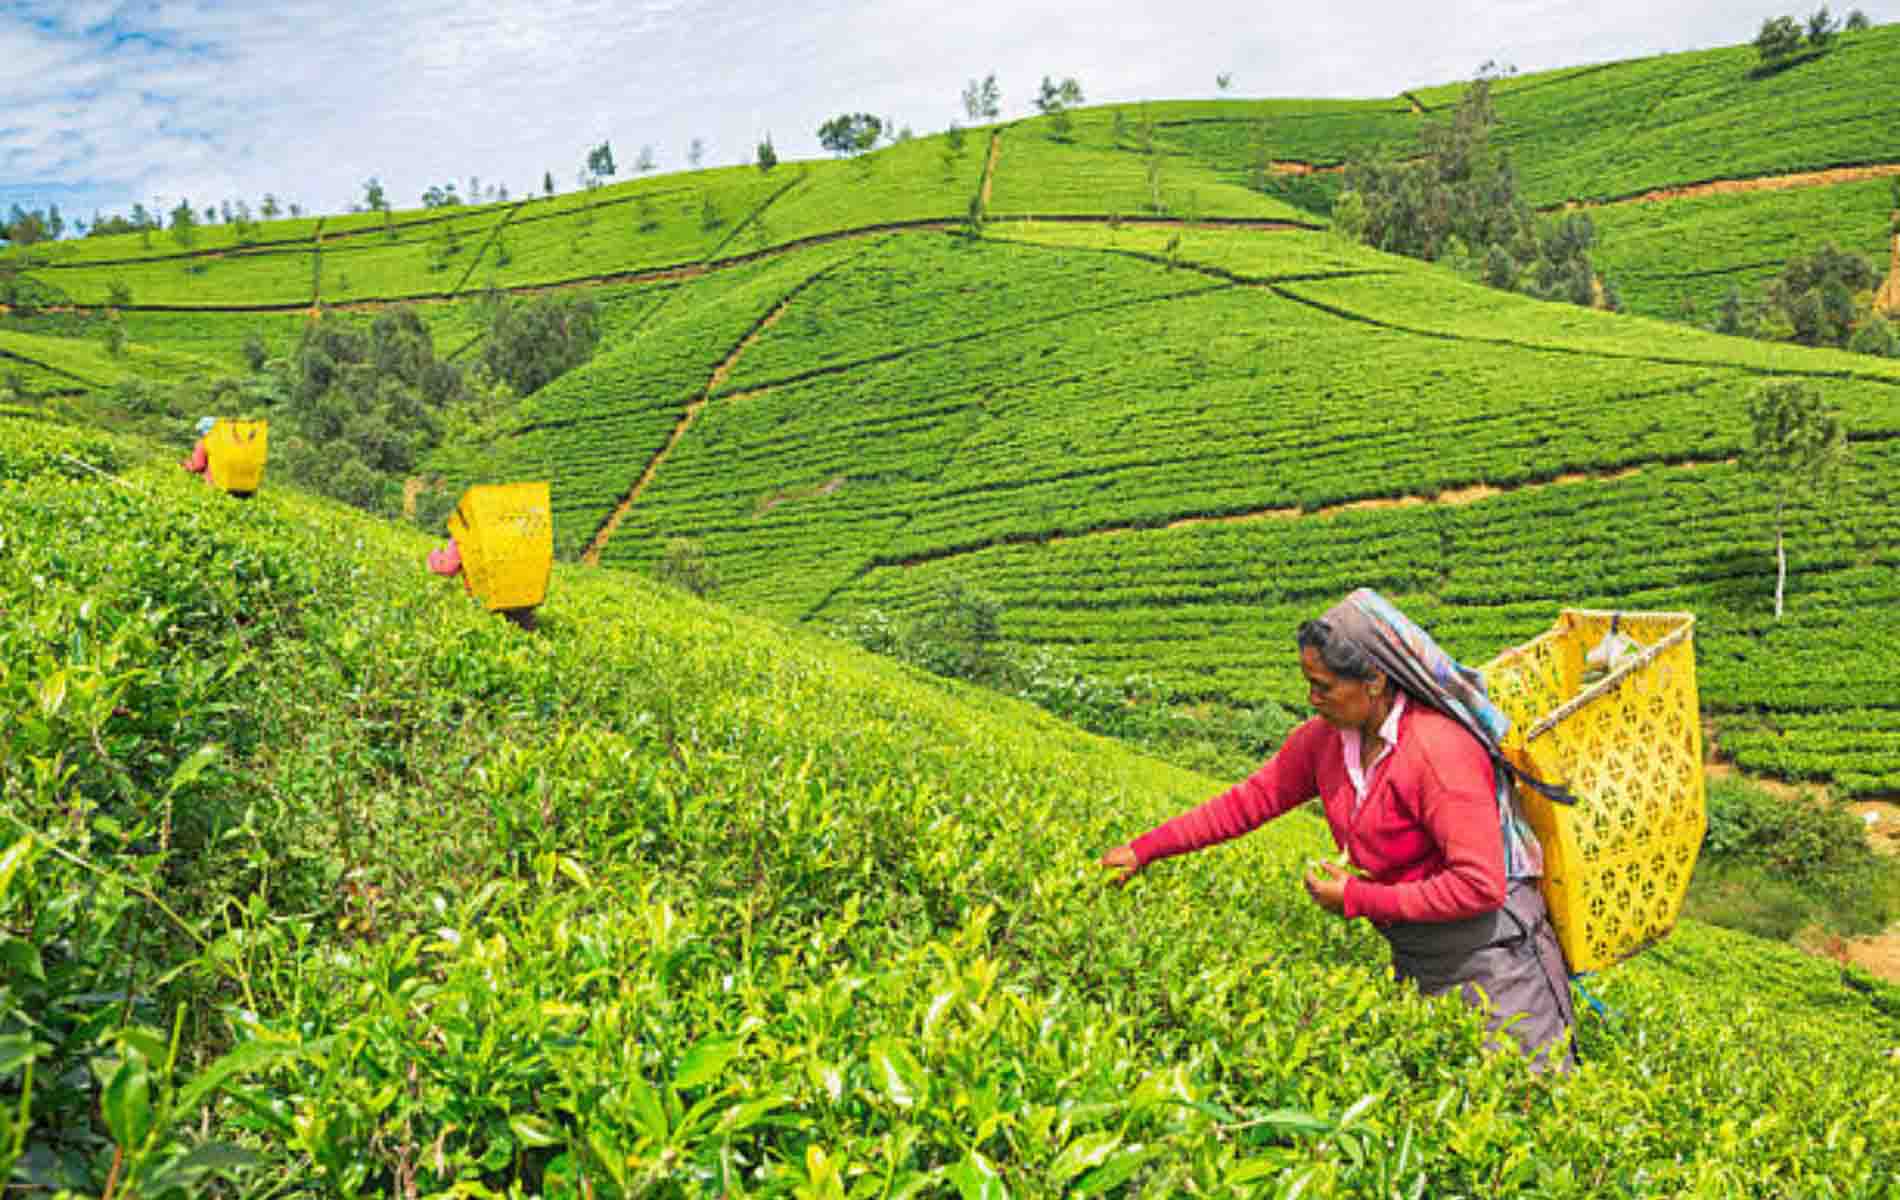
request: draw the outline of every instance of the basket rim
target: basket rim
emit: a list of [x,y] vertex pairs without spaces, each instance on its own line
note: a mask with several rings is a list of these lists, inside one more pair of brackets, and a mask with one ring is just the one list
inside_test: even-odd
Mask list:
[[1678,626],[1597,682],[1543,716],[1521,735],[1524,743],[1528,744],[1595,699],[1610,692],[1637,671],[1646,667],[1664,652],[1692,636],[1696,618],[1691,612],[1574,608],[1560,609],[1557,623],[1530,641],[1505,649],[1485,665],[1484,673],[1488,676],[1495,667],[1520,656],[1533,647],[1564,632],[1559,625],[1565,616],[1647,620],[1676,620]]

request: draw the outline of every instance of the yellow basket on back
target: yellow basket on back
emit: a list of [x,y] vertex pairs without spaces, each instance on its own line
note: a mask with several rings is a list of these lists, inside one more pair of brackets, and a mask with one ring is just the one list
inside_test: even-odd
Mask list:
[[500,485],[474,485],[465,492],[447,525],[459,546],[463,568],[470,590],[490,610],[538,606],[545,599],[552,561],[552,535],[549,485],[546,481]]
[[[1597,970],[1635,953],[1668,933],[1678,917],[1706,828],[1702,747],[1692,634],[1694,617],[1686,613],[1620,613],[1566,609],[1548,633],[1499,655],[1483,669],[1491,699],[1514,723],[1504,749],[1515,764],[1540,779],[1561,784],[1578,800],[1574,806],[1558,804],[1521,785],[1517,795],[1545,850],[1544,892],[1560,942],[1573,972]],[[1641,648],[1602,679],[1584,686],[1585,658],[1614,628]]]
[[254,493],[261,484],[268,449],[268,422],[264,420],[236,420],[220,418],[204,438],[211,481],[225,492]]

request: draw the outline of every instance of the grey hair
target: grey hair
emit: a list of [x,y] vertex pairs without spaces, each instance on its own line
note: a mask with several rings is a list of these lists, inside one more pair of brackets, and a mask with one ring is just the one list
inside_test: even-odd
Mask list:
[[1298,645],[1303,649],[1311,648],[1316,652],[1327,669],[1337,675],[1359,681],[1369,681],[1376,675],[1386,674],[1368,652],[1354,641],[1337,635],[1330,623],[1323,619],[1311,619],[1301,624],[1296,635]]

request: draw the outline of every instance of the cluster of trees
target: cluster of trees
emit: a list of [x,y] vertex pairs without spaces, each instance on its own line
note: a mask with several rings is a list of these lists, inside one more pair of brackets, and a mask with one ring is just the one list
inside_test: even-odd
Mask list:
[[1509,157],[1489,144],[1496,117],[1487,74],[1472,83],[1449,120],[1425,126],[1415,156],[1399,159],[1384,156],[1348,163],[1345,186],[1332,208],[1334,225],[1342,234],[1383,250],[1448,265],[1491,286],[1585,306],[1621,307],[1614,289],[1598,277],[1588,255],[1595,243],[1594,223],[1581,212],[1541,222],[1522,195]]
[[[0,228],[0,242],[23,246],[60,239],[68,230],[82,236],[140,234],[149,248],[152,233],[168,229],[181,247],[194,246],[199,227],[221,223],[233,227],[241,240],[254,235],[259,221],[273,219],[287,211],[274,194],[266,193],[255,213],[246,199],[229,200],[200,208],[184,197],[168,211],[155,202],[149,210],[143,203],[135,203],[127,215],[95,213],[91,221],[74,220],[69,223],[54,203],[43,209],[27,210],[15,203]],[[302,215],[301,205],[291,202],[286,209],[292,217]]]
[[[1843,27],[1824,4],[1808,16],[1804,26],[1793,17],[1785,15],[1765,19],[1754,41],[1763,71],[1778,69],[1825,51]],[[1854,9],[1847,17],[1844,28],[1849,33],[1870,27],[1870,21],[1860,9]]]
[[[1708,327],[1720,333],[1834,348],[1887,357],[1900,357],[1900,331],[1873,303],[1884,276],[1876,265],[1863,256],[1843,251],[1830,242],[1812,252],[1792,257],[1776,276],[1764,283],[1759,299],[1746,301],[1738,287],[1732,285]],[[1893,188],[1896,208],[1900,210],[1900,180]]]
[[0,240],[16,245],[28,245],[59,238],[64,231],[65,222],[56,203],[43,210],[26,210],[16,203],[12,206],[4,223],[0,223]]
[[309,321],[288,358],[272,359],[259,338],[246,342],[252,376],[218,381],[205,402],[212,411],[268,412],[282,432],[273,447],[273,461],[308,487],[363,508],[392,514],[400,509],[402,482],[453,427],[484,419],[590,358],[599,337],[598,316],[592,301],[554,297],[523,303],[492,296],[488,333],[479,362],[471,371],[437,355],[430,331],[414,308],[388,308],[367,325],[329,314]]

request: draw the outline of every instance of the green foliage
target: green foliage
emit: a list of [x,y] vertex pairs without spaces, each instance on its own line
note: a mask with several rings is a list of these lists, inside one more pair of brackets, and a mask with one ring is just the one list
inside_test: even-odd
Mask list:
[[1798,51],[1802,41],[1801,26],[1791,17],[1784,15],[1765,19],[1753,44],[1763,65],[1779,65]]
[[1770,311],[1784,323],[1792,339],[1806,345],[1846,346],[1853,334],[1857,317],[1857,294],[1868,291],[1880,281],[1870,262],[1857,254],[1843,253],[1831,242],[1809,255],[1792,257],[1779,275],[1765,286],[1765,294]]
[[181,249],[188,250],[195,245],[197,238],[197,218],[189,200],[182,199],[169,213],[169,226],[173,239]]
[[1840,474],[1851,456],[1839,411],[1813,383],[1785,379],[1765,381],[1747,398],[1751,438],[1742,466],[1763,479],[1780,502],[1802,496],[1830,494],[1839,488]]
[[[1442,260],[1455,245],[1453,269],[1482,278],[1489,286],[1520,289],[1533,296],[1590,307],[1598,304],[1597,283],[1589,255],[1596,236],[1591,218],[1579,212],[1540,222],[1518,192],[1516,176],[1507,158],[1489,146],[1496,119],[1489,78],[1480,77],[1466,89],[1450,121],[1431,122],[1421,130],[1418,153],[1403,160],[1354,161],[1347,166],[1346,190],[1335,204],[1334,227],[1379,249],[1427,260]],[[1482,272],[1471,269],[1475,261],[1483,261]]]
[[585,167],[585,173],[595,181],[613,177],[617,171],[609,142],[604,140],[600,144],[590,149],[587,156]]
[[1689,911],[1698,918],[1763,936],[1786,940],[1815,925],[1838,935],[1852,936],[1879,933],[1900,916],[1900,868],[1870,849],[1861,823],[1850,813],[1823,798],[1782,798],[1741,781],[1711,781],[1708,790],[1708,830],[1690,896]]
[[697,539],[683,538],[668,539],[664,552],[655,569],[656,578],[705,599],[718,591],[718,577],[716,571],[706,556],[703,545]]
[[430,333],[413,309],[399,308],[380,313],[366,330],[334,318],[312,320],[306,325],[292,361],[283,367],[287,425],[273,440],[272,458],[309,487],[361,507],[393,512],[398,477],[414,469],[421,454],[440,440],[442,410],[467,394],[460,370],[436,357]]
[[838,114],[821,125],[816,133],[821,146],[836,155],[851,156],[861,155],[874,148],[884,132],[884,124],[881,119],[867,113]]
[[778,163],[778,156],[768,135],[757,144],[755,156],[755,162],[760,172],[770,172]]
[[968,81],[961,95],[961,100],[965,114],[972,123],[997,120],[1001,111],[1001,94],[996,75],[992,72],[980,81],[973,79]]
[[518,396],[530,395],[566,372],[590,360],[600,339],[598,308],[590,298],[551,296],[524,302],[502,298],[495,307],[482,349],[482,361],[492,376],[508,384]]
[[[819,639],[679,597],[628,574],[561,570],[538,636],[526,639],[417,567],[426,540],[275,488],[240,506],[164,469],[128,480],[0,486],[5,798],[42,849],[4,892],[8,933],[24,928],[16,899],[89,891],[89,904],[33,904],[35,920],[72,920],[51,1025],[92,1018],[91,992],[131,993],[135,1011],[34,1062],[26,1144],[66,1174],[26,1182],[102,1194],[117,1138],[143,1135],[138,1194],[166,1194],[161,1167],[192,1172],[181,1191],[268,1191],[336,1194],[917,1194],[1006,1188],[1012,1196],[1289,1192],[1311,1195],[1882,1193],[1900,1150],[1878,1116],[1900,1101],[1884,1052],[1899,1031],[1877,992],[1793,951],[1694,924],[1593,984],[1618,1016],[1581,1025],[1585,1068],[1573,1079],[1534,1080],[1515,1057],[1487,1055],[1474,1013],[1393,987],[1377,935],[1316,913],[1297,881],[1324,834],[1299,814],[1222,852],[1166,865],[1119,892],[1089,877],[1099,849],[1212,793],[1218,782],[1165,768],[1010,701],[930,681]],[[178,917],[50,852],[55,844],[150,889]],[[64,787],[41,792],[21,739],[43,738],[33,753],[73,769]],[[159,836],[172,783],[172,847],[152,855],[120,847]],[[197,1148],[200,1133],[255,1156],[250,1167]],[[186,776],[199,745],[224,747]],[[52,1075],[77,1092],[53,1107]],[[91,748],[94,732],[132,784]]]

